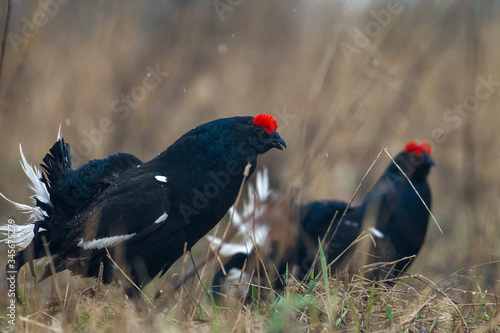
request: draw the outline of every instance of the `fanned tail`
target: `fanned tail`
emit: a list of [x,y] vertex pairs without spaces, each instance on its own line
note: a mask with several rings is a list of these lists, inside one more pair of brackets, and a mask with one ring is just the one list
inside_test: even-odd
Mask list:
[[264,214],[265,208],[262,203],[268,198],[271,192],[269,188],[269,183],[268,170],[265,166],[262,171],[258,171],[256,177],[256,183],[255,190],[251,183],[248,184],[248,200],[243,202],[243,210],[241,213],[236,210],[234,206],[230,208],[229,213],[233,215],[232,225],[237,229],[235,237],[243,240],[240,242],[222,242],[221,238],[215,237],[208,235],[206,237],[211,243],[214,250],[220,249],[219,254],[226,257],[230,257],[239,253],[244,253],[249,254],[253,251],[254,243],[261,246],[266,242],[270,230],[270,226],[266,224],[254,224],[254,222]]
[[4,194],[0,193],[0,196],[12,204],[19,210],[29,215],[28,221],[33,220],[41,220],[48,216],[47,212],[42,208],[50,205],[50,195],[46,185],[41,179],[42,177],[41,171],[28,163],[23,153],[21,144],[20,147],[21,165],[24,172],[30,181],[28,185],[30,189],[34,191],[34,196],[32,197],[34,205],[32,206],[16,202],[6,197]]
[[0,239],[0,243],[13,244],[17,247],[24,249],[29,245],[32,240],[34,236],[34,224],[24,225],[18,225],[14,223],[10,223],[10,219],[8,224],[0,226],[0,233],[6,237],[4,239]]
[[23,153],[21,143],[20,145],[21,165],[26,175],[29,179],[31,183],[28,187],[33,190],[35,194],[34,198],[43,203],[48,204],[50,203],[50,197],[49,192],[46,185],[42,180],[42,174],[40,170],[34,166],[30,165],[27,161]]
[[42,211],[39,207],[33,206],[29,206],[29,205],[16,202],[8,198],[3,194],[0,191],[0,196],[10,203],[15,206],[15,208],[26,214],[30,214],[29,220],[34,220],[41,219],[45,212]]
[[52,147],[43,159],[44,164],[42,164],[42,167],[45,172],[42,177],[42,182],[49,187],[49,193],[50,191],[50,185],[64,178],[66,172],[72,170],[72,158],[69,144],[65,142],[63,138],[59,138],[58,140]]
[[[17,209],[24,213],[29,215],[28,221],[43,221],[48,217],[52,209],[50,190],[50,184],[40,170],[36,167],[28,163],[20,144],[19,146],[21,159],[20,164],[29,181],[28,187],[34,192],[32,199],[34,205],[30,205],[16,202],[6,197],[4,194],[0,193],[0,196],[13,205]],[[59,128],[58,140],[51,149],[49,154],[45,156],[44,161],[47,165],[42,165],[45,171],[49,173],[51,177],[60,176],[63,168],[71,167],[71,155],[69,152],[69,147],[60,136],[60,130]],[[34,236],[34,224],[20,225],[13,223],[10,219],[8,224],[0,226],[0,233],[6,237],[0,240],[0,242],[11,244],[14,243],[16,247],[24,249],[29,245]]]

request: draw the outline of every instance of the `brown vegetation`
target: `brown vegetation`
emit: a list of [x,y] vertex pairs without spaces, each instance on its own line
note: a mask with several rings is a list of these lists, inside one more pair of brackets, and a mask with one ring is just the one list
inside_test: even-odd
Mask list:
[[[332,198],[349,200],[368,167],[384,146],[394,155],[409,140],[429,141],[436,164],[429,179],[433,193],[433,212],[444,232],[443,236],[431,221],[424,248],[409,271],[416,275],[399,283],[391,290],[365,283],[357,276],[330,277],[327,288],[321,279],[309,294],[302,285],[292,285],[283,300],[267,301],[245,308],[239,301],[222,308],[213,306],[203,289],[181,296],[170,291],[182,272],[181,263],[171,268],[168,276],[154,281],[144,290],[156,307],[139,312],[124,300],[117,286],[102,286],[95,293],[95,281],[71,277],[66,272],[35,286],[28,270],[25,291],[29,313],[20,311],[15,331],[116,331],[176,331],[180,330],[247,331],[358,330],[373,331],[391,329],[392,315],[395,327],[407,331],[434,330],[498,329],[498,280],[500,200],[500,160],[498,150],[500,68],[498,36],[500,32],[500,4],[495,1],[403,1],[398,8],[392,8],[389,1],[266,1],[219,1],[230,8],[218,14],[213,2],[173,1],[159,2],[75,1],[43,9],[39,2],[5,2],[0,5],[0,36],[4,36],[0,75],[0,157],[0,191],[15,201],[27,202],[30,193],[19,163],[19,142],[31,163],[38,163],[55,140],[60,123],[65,140],[71,144],[77,165],[124,150],[148,161],[193,126],[220,117],[269,113],[278,120],[280,134],[286,139],[289,149],[283,154],[269,154],[260,160],[270,168],[272,185],[288,192],[298,191],[302,200]],[[12,218],[20,224],[25,218],[6,202],[0,200],[0,223]],[[390,159],[382,155],[360,191],[368,191]],[[192,253],[196,259],[206,254],[207,242],[201,240]],[[0,329],[11,330],[3,309],[0,314]],[[54,281],[64,294],[62,303],[55,302]],[[40,25],[35,31],[25,27],[29,22]],[[0,309],[6,308],[8,300],[2,295]],[[6,290],[4,277],[0,275],[1,290]],[[164,294],[156,300],[155,291],[162,289]],[[360,37],[359,31],[367,31],[371,36]],[[0,256],[0,268],[8,258]]]

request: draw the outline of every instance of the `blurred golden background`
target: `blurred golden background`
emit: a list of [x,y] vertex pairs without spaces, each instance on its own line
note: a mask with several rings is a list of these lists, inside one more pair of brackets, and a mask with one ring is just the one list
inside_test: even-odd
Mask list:
[[[0,175],[0,192],[17,202],[28,202],[31,194],[19,163],[19,143],[30,163],[38,164],[55,141],[60,124],[63,137],[70,143],[77,167],[91,159],[102,158],[120,151],[134,154],[144,161],[150,160],[193,126],[221,117],[269,113],[277,119],[280,133],[289,145],[285,152],[270,152],[258,162],[271,168],[271,185],[282,190],[300,189],[301,200],[328,199],[349,200],[371,163],[384,146],[394,157],[410,139],[431,143],[436,164],[429,179],[433,195],[432,209],[445,235],[431,221],[423,250],[410,270],[437,281],[462,268],[499,259],[500,175],[499,105],[500,81],[500,3],[493,1],[230,1],[45,1],[3,1],[0,5],[0,34],[3,38],[0,78]],[[390,160],[384,153],[361,188],[358,200],[370,189]],[[5,224],[10,217],[21,224],[26,218],[5,201],[0,199],[0,221]],[[205,254],[207,243],[198,244]],[[8,259],[1,256],[0,267]]]

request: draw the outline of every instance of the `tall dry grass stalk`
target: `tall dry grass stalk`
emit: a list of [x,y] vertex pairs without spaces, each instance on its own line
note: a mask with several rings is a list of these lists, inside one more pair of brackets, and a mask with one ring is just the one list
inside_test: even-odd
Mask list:
[[[394,155],[410,140],[429,140],[436,164],[429,177],[433,194],[432,210],[445,235],[431,223],[425,245],[409,272],[414,273],[391,289],[365,283],[360,274],[329,277],[329,302],[319,281],[309,294],[302,284],[292,282],[284,300],[276,295],[273,302],[262,298],[256,307],[234,299],[224,307],[214,307],[202,284],[196,293],[175,294],[171,288],[178,283],[183,261],[173,266],[166,278],[154,280],[144,291],[155,307],[139,313],[116,286],[101,286],[92,292],[95,281],[58,274],[58,288],[50,278],[36,286],[30,274],[20,273],[28,310],[21,314],[16,331],[133,331],[222,330],[226,331],[323,329],[376,331],[394,328],[415,332],[422,326],[436,330],[497,329],[500,198],[500,160],[498,151],[500,59],[496,36],[500,34],[500,4],[494,1],[401,2],[401,10],[382,20],[379,13],[387,11],[389,2],[374,1],[288,2],[242,2],[219,16],[212,3],[172,1],[145,3],[139,2],[69,2],[58,9],[37,32],[23,37],[23,25],[44,11],[38,2],[10,2],[7,22],[6,4],[0,5],[0,29],[5,29],[0,82],[0,157],[0,191],[16,201],[26,202],[30,194],[19,166],[19,142],[31,163],[39,163],[54,141],[60,124],[64,138],[70,143],[77,165],[121,151],[131,152],[143,160],[149,160],[193,126],[215,118],[268,112],[276,117],[289,148],[285,154],[264,156],[261,162],[270,168],[272,186],[296,194],[302,200],[333,198],[348,200],[378,152],[385,147]],[[359,199],[369,190],[391,159],[382,156],[359,189]],[[0,223],[12,217],[19,223],[25,219],[4,201],[0,201]],[[159,84],[144,95],[137,95],[144,81],[156,79]],[[208,243],[202,240],[192,251],[195,260],[205,255]],[[471,112],[468,103],[478,90],[487,94]],[[383,23],[362,44],[358,32],[374,28],[378,20]],[[25,38],[17,45],[9,33]],[[58,289],[64,304],[53,300]],[[0,256],[0,267],[8,259]],[[178,313],[189,314],[179,321]],[[1,309],[7,300],[0,297]],[[485,88],[484,81],[494,82]]]

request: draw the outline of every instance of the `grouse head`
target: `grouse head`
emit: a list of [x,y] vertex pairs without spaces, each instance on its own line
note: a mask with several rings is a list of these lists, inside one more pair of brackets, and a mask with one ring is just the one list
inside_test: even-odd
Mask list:
[[434,161],[431,156],[431,148],[429,144],[425,142],[419,144],[413,141],[406,143],[404,150],[395,158],[395,161],[398,165],[410,179],[417,181],[424,181],[430,170],[430,168],[434,165]]
[[243,167],[249,162],[252,166],[252,172],[256,165],[257,156],[266,152],[273,148],[282,150],[286,147],[286,143],[276,130],[278,126],[276,120],[271,116],[267,114],[262,114],[254,117],[250,116],[235,117],[220,119],[201,125],[188,132],[185,136],[192,136],[198,147],[197,151],[203,153],[213,158],[217,157],[221,160],[230,161]]

